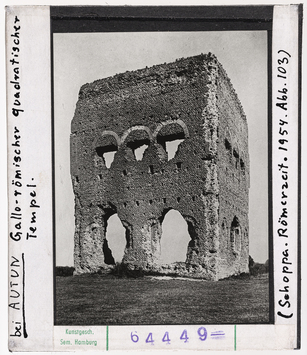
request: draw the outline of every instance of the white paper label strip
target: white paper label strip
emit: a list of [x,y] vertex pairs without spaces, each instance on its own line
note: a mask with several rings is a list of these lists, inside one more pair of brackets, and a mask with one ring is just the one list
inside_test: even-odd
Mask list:
[[53,249],[52,226],[52,179],[51,156],[51,88],[50,53],[50,22],[49,7],[45,6],[7,7],[6,25],[7,71],[7,112],[8,134],[8,164],[9,236],[9,349],[13,351],[40,350],[52,349],[53,319]]
[[272,129],[273,149],[272,153],[273,183],[273,227],[274,249],[274,284],[275,306],[275,324],[291,324],[296,325],[297,319],[297,275],[298,207],[298,80],[298,6],[294,5],[288,6],[274,6],[273,31],[272,62]]

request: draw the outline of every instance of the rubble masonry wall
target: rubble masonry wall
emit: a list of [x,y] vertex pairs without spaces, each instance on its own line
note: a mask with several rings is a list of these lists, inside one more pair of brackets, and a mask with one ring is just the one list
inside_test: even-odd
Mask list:
[[[187,222],[191,240],[187,247],[187,259],[184,267],[172,271],[181,275],[216,280],[233,274],[248,271],[248,198],[249,174],[247,122],[237,97],[225,72],[214,55],[208,54],[179,60],[173,63],[160,65],[132,72],[127,72],[82,86],[71,127],[71,173],[75,198],[75,273],[95,272],[109,263],[110,254],[105,235],[108,218],[116,212],[126,230],[126,246],[123,262],[131,269],[156,270],[161,271],[160,254],[160,244],[163,218],[170,209],[178,210]],[[174,158],[168,161],[165,143],[176,139],[183,139]],[[134,151],[143,144],[149,145],[140,161],[136,159]],[[109,151],[115,151],[114,160],[110,167],[106,166],[104,156]],[[230,149],[225,142],[225,138],[230,144]]]

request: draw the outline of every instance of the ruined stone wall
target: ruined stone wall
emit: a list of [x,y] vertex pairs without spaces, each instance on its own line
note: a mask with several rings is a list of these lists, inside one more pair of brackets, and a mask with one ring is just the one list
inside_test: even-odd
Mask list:
[[219,271],[218,273],[220,278],[244,272],[248,272],[249,242],[248,217],[249,164],[248,145],[248,130],[246,118],[240,103],[230,81],[221,65],[218,67],[217,82],[217,104],[219,115],[218,163],[219,197],[219,241],[220,245],[219,250]]
[[[160,270],[160,244],[163,218],[170,209],[178,210],[187,222],[191,240],[187,248],[186,268],[180,270],[180,274],[216,280],[227,274],[222,270],[237,260],[232,253],[225,255],[219,250],[224,240],[220,235],[222,225],[221,217],[229,219],[226,201],[238,187],[233,180],[227,188],[224,166],[226,153],[222,149],[219,133],[225,135],[227,123],[221,123],[227,115],[231,121],[232,106],[238,122],[228,124],[230,132],[236,131],[236,125],[242,124],[242,144],[240,136],[236,136],[241,148],[247,153],[245,124],[239,123],[241,111],[236,108],[237,98],[226,92],[234,90],[228,85],[223,85],[224,78],[218,78],[220,65],[212,54],[179,60],[174,63],[161,65],[122,74],[85,85],[81,88],[72,124],[71,141],[71,172],[75,197],[75,215],[76,221],[74,261],[76,273],[94,272],[112,261],[105,236],[107,221],[112,214],[117,213],[126,231],[126,247],[123,261],[130,269]],[[246,195],[232,201],[242,225],[248,229]],[[166,143],[175,139],[183,139],[174,158],[167,160]],[[116,153],[110,168],[105,165],[105,154],[112,151]],[[135,150],[144,144],[148,145],[141,160],[136,159]],[[222,95],[231,97],[227,108],[223,102]],[[233,272],[237,272],[241,267],[232,267]],[[220,197],[224,192],[228,197]],[[243,193],[248,195],[246,188]]]

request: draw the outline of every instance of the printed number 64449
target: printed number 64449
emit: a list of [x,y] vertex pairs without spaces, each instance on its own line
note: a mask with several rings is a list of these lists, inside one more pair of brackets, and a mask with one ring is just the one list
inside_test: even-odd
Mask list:
[[[199,338],[201,341],[205,341],[207,338],[207,331],[205,327],[199,327],[197,331]],[[168,331],[166,331],[161,341],[167,344],[171,344],[171,339]],[[179,339],[184,341],[184,343],[188,342],[189,336],[188,338],[188,333],[186,329],[184,329]],[[151,343],[149,344],[154,345],[155,340],[154,339],[153,334],[154,333],[150,332],[147,337],[145,341],[147,343]],[[139,337],[136,331],[135,332],[131,332],[131,338],[132,342],[136,343],[139,341]]]

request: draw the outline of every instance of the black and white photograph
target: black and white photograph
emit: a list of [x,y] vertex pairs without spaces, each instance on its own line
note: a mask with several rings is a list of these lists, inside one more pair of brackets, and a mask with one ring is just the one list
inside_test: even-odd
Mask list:
[[7,124],[8,272],[8,347],[10,351],[146,351],[288,350],[301,349],[303,303],[301,241],[302,66],[303,5],[172,5],[112,6],[107,4],[100,6],[6,6],[6,102]]
[[159,27],[154,31],[53,33],[55,165],[55,204],[56,284],[55,325],[143,324],[269,323],[269,177],[268,96],[268,30],[160,31]]

